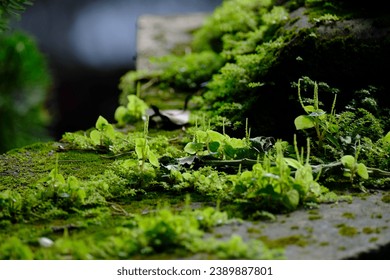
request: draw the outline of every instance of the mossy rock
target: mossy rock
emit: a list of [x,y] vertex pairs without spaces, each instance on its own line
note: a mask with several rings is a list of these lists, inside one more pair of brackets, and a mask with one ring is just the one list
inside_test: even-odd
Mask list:
[[[388,16],[379,2],[369,9],[361,2],[339,1],[283,1],[261,0],[233,0],[224,2],[194,35],[193,56],[213,52],[215,58],[220,57],[224,60],[222,66],[214,67],[206,66],[210,71],[206,73],[203,66],[192,60],[187,68],[180,64],[180,69],[190,70],[193,74],[186,91],[190,94],[202,93],[203,99],[200,106],[217,125],[223,116],[237,126],[244,126],[246,117],[249,121],[253,135],[260,135],[284,138],[291,138],[295,131],[293,120],[298,115],[304,113],[298,101],[296,88],[292,88],[291,84],[303,77],[308,77],[313,81],[326,83],[329,87],[324,89],[320,88],[320,99],[324,104],[324,108],[330,110],[334,96],[331,89],[338,89],[336,111],[340,112],[355,99],[363,99],[357,92],[366,90],[381,109],[374,116],[379,117],[388,116],[389,101],[385,94],[389,91],[386,76],[390,69],[389,40],[390,24]],[[172,64],[164,64],[160,71],[151,73],[137,72],[124,76],[132,79],[123,79],[121,86],[125,94],[134,92],[136,81],[150,85],[149,81],[153,81],[153,86],[148,88],[147,92],[159,90],[180,93],[186,90],[185,83],[175,87],[175,74],[168,77],[164,73],[175,71],[175,60],[171,58]],[[302,97],[312,98],[312,87]],[[385,121],[385,130],[390,129]],[[197,80],[196,72],[201,74]]]
[[[260,45],[267,53],[261,57],[252,53],[240,55],[235,64],[225,65],[220,74],[211,81],[210,90],[205,94],[213,104],[213,109],[230,118],[233,123],[248,117],[254,135],[270,135],[283,138],[292,136],[295,131],[293,120],[298,115],[304,113],[297,99],[297,89],[290,87],[292,83],[305,76],[317,82],[325,82],[331,87],[339,90],[336,106],[336,111],[341,111],[355,98],[360,98],[354,94],[362,89],[375,88],[375,92],[371,92],[381,108],[389,108],[389,102],[386,94],[389,90],[386,76],[389,71],[390,56],[388,51],[390,43],[389,36],[390,26],[386,24],[379,24],[383,17],[371,18],[340,19],[333,22],[310,19],[310,9],[302,7],[291,12],[287,23],[275,31],[274,38],[269,42]],[[320,100],[324,103],[324,107],[330,111],[334,95],[320,90]],[[227,102],[240,105],[229,112]],[[251,83],[261,83],[260,87],[247,87]],[[311,98],[313,93],[311,88],[304,97]],[[231,84],[235,84],[236,89],[232,88]],[[233,66],[239,68],[233,70]]]

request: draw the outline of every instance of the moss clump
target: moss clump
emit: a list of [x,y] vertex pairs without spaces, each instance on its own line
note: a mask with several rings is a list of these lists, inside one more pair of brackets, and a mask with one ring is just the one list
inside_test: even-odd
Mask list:
[[318,220],[324,218],[320,215],[311,215],[307,218],[310,220]]
[[308,243],[307,239],[303,236],[301,235],[290,235],[292,236],[283,237],[275,239],[271,239],[267,236],[263,236],[259,237],[260,240],[270,248],[284,248],[288,246],[292,246],[293,245],[301,247],[305,247]]
[[342,217],[349,219],[355,219],[356,217],[354,213],[346,212],[342,214]]
[[379,228],[365,227],[362,229],[362,232],[365,234],[380,234],[381,230]]
[[353,237],[357,235],[359,232],[357,228],[343,224],[337,226],[339,229],[339,234],[343,236],[349,237]]
[[386,203],[390,203],[390,194],[385,194],[387,195],[383,195],[383,196],[381,200],[382,200],[382,202]]

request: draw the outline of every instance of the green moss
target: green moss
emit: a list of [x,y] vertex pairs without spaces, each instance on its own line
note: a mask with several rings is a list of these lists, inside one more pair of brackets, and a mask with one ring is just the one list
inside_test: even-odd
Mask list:
[[377,237],[373,237],[369,239],[370,244],[371,243],[374,243],[378,241],[379,238]]
[[346,212],[342,214],[342,217],[349,219],[355,219],[355,217],[356,217],[354,213]]
[[383,195],[381,201],[382,199],[382,202],[386,203],[390,203],[390,194],[385,194],[387,195]]
[[315,230],[311,227],[305,227],[305,231],[306,230],[308,234],[312,234],[314,231]]
[[322,219],[322,216],[320,215],[311,215],[307,218],[310,220],[317,220]]
[[328,246],[331,244],[328,242],[322,242],[318,244],[322,247]]
[[102,174],[109,164],[114,161],[111,159],[107,159],[95,152],[91,151],[59,151],[58,144],[51,142],[34,144],[23,148],[12,150],[6,154],[0,155],[0,173],[2,176],[2,182],[0,189],[12,189],[20,187],[26,187],[33,184],[50,172],[55,167],[56,157],[57,153],[59,156],[59,171],[66,176],[72,175],[83,180],[95,175]]
[[365,226],[362,230],[363,233],[366,234],[380,234],[381,232],[382,231],[378,228],[366,227]]
[[300,235],[290,235],[292,236],[283,237],[275,239],[271,239],[267,236],[261,236],[259,239],[270,248],[285,248],[285,247],[294,245],[296,246],[303,247],[307,246],[308,242],[304,236]]
[[343,224],[337,226],[339,229],[339,234],[343,236],[349,237],[353,237],[359,233],[358,229],[357,229],[354,227]]
[[317,220],[322,219],[322,216],[320,215],[318,210],[309,210],[308,213],[309,214],[308,219],[311,220]]
[[257,227],[251,227],[247,229],[247,232],[250,234],[259,234],[263,231],[259,228]]
[[372,213],[371,216],[372,219],[382,219],[383,216],[382,213]]

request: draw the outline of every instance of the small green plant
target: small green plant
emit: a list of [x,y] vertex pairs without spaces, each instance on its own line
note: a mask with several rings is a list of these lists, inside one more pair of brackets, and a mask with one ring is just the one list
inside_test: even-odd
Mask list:
[[[245,171],[235,177],[231,177],[233,182],[235,196],[237,201],[250,211],[262,209],[273,212],[284,211],[291,211],[297,208],[298,206],[308,202],[317,202],[323,191],[321,187],[315,180],[312,172],[312,168],[308,161],[309,156],[307,156],[306,163],[299,156],[297,160],[284,157],[281,142],[275,143],[276,153],[275,162],[271,162],[269,156],[265,156],[262,164],[258,163],[253,166],[251,171]],[[295,174],[291,173],[290,165],[296,169]]]
[[7,190],[0,192],[0,218],[1,220],[6,219],[13,221],[17,220],[22,213],[23,202],[22,197],[18,192],[11,190]]
[[95,125],[95,129],[90,132],[90,138],[95,146],[102,147],[109,147],[113,142],[116,136],[115,130],[113,126],[110,124],[108,122],[104,117],[100,116],[99,116],[98,120],[97,120]]
[[318,85],[315,81],[314,88],[313,105],[305,105],[302,98],[301,93],[301,83],[302,79],[299,79],[297,84],[298,90],[298,95],[299,101],[302,107],[306,113],[306,115],[302,115],[295,118],[294,123],[297,130],[304,130],[314,128],[316,134],[318,147],[321,151],[324,145],[324,142],[327,141],[331,143],[336,146],[339,146],[338,140],[333,135],[338,132],[338,128],[337,119],[335,112],[335,107],[337,95],[335,95],[330,114],[328,114],[323,110],[319,108]]
[[140,82],[137,85],[137,91],[136,95],[132,94],[127,96],[127,106],[120,106],[116,109],[114,117],[120,127],[121,127],[129,123],[134,123],[140,121],[145,116],[146,110],[150,107],[140,98],[141,86]]
[[148,130],[149,118],[146,118],[146,120],[144,124],[144,133],[142,138],[137,138],[135,141],[135,151],[137,155],[139,162],[140,162],[141,170],[143,170],[144,165],[147,159],[148,160],[153,166],[158,167],[160,166],[159,163],[158,159],[154,152],[150,149],[147,138],[148,138]]
[[344,176],[350,179],[351,184],[354,184],[354,180],[355,181],[357,176],[358,176],[363,179],[367,180],[369,177],[368,171],[366,165],[357,162],[357,157],[355,157],[351,155],[346,155],[341,158],[342,163],[345,168],[345,170],[343,174]]

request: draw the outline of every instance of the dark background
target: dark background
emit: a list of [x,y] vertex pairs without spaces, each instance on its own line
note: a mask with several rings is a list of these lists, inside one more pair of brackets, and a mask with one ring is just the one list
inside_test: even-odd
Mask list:
[[85,129],[93,126],[99,114],[112,121],[115,109],[118,105],[118,84],[121,76],[135,67],[136,51],[136,23],[138,16],[145,14],[169,15],[173,14],[195,12],[212,12],[223,0],[54,0],[35,0],[33,6],[27,8],[19,21],[15,23],[15,27],[23,29],[35,37],[41,50],[46,54],[54,80],[53,88],[48,106],[53,117],[51,128],[51,135],[58,140],[64,132]]

